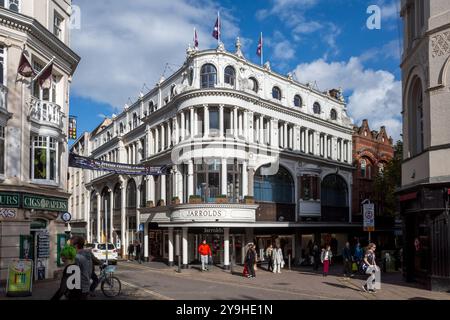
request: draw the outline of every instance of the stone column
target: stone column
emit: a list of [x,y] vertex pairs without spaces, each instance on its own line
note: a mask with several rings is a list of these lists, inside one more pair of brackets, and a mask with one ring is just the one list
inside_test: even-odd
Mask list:
[[188,267],[188,229],[187,227],[183,227],[182,230],[182,258],[183,260],[182,265],[183,269],[187,269]]
[[178,119],[178,115],[176,115],[173,119],[174,131],[174,135],[172,141],[173,141],[173,145],[177,145],[179,141],[179,135],[180,137],[179,128]]
[[259,142],[260,144],[264,144],[264,119],[263,115],[260,115],[259,118]]
[[189,202],[189,197],[192,195],[194,195],[194,176],[193,178],[194,172],[194,167],[193,160],[189,160],[188,165],[188,192],[187,199]]
[[111,242],[113,242],[113,230],[114,226],[113,222],[114,214],[114,195],[113,190],[109,189],[110,203],[110,210],[109,229],[109,237]]
[[181,131],[180,134],[181,141],[183,141],[184,140],[186,135],[185,120],[185,112],[183,111],[181,111],[180,116]]
[[278,120],[276,119],[271,119],[270,122],[271,123],[270,142],[271,147],[276,148],[278,147],[279,136],[278,135]]
[[243,115],[242,113],[238,113],[238,128],[239,126],[238,132],[239,136],[242,136],[243,134]]
[[288,148],[288,125],[286,121],[283,126],[283,148]]
[[147,126],[146,133],[147,137],[146,142],[146,158],[149,158],[152,154],[151,149],[152,144],[153,146],[153,136],[152,131],[149,126],[148,124]]
[[169,227],[168,230],[168,263],[171,268],[174,264],[174,229],[173,227]]
[[294,129],[294,144],[293,146],[295,151],[300,151],[301,133],[300,128],[299,126],[295,126]]
[[154,205],[155,203],[155,184],[154,177],[152,176],[148,176],[147,181],[147,186],[146,190],[147,194],[147,201],[153,201]]
[[236,106],[234,106],[233,111],[233,134],[236,139],[238,136],[238,107]]
[[220,105],[219,106],[219,124],[220,138],[223,138],[224,136],[224,105],[222,104]]
[[253,168],[249,168],[248,171],[248,195],[254,197],[254,181],[255,169]]
[[141,204],[140,206],[141,199],[140,186],[138,186],[136,191],[136,229],[137,233],[139,231],[140,219],[140,210]]
[[222,158],[221,163],[221,194],[227,196],[227,160],[226,158]]
[[180,203],[183,203],[184,194],[183,185],[183,177],[181,171],[182,165],[180,164],[181,165],[177,165],[177,168],[175,176],[176,178],[176,187],[177,195],[180,201]]
[[333,136],[331,140],[331,144],[332,158],[333,160],[337,160],[337,137],[335,137]]
[[253,112],[249,111],[247,112],[248,122],[247,132],[248,138],[247,136],[247,141],[252,142],[254,142],[254,131],[255,129],[254,116]]
[[192,106],[190,109],[190,135],[192,139],[195,135],[196,134],[195,129],[195,125],[196,121],[194,120],[195,112],[194,114],[194,109]]
[[149,244],[148,229],[148,225],[150,225],[146,222],[144,226],[144,259],[147,263],[149,260]]
[[128,244],[126,241],[126,192],[127,182],[124,180],[122,180],[121,185],[121,232],[122,252],[122,256],[123,258],[127,254],[127,250]]
[[165,205],[167,205],[166,196],[166,177],[165,175],[161,175],[160,177],[161,181],[161,200],[164,200]]
[[101,243],[101,229],[102,225],[101,220],[101,194],[99,193],[96,194],[97,200],[97,242]]
[[204,136],[205,138],[209,137],[209,129],[210,126],[209,121],[209,108],[207,104],[205,104],[204,106],[203,104],[204,110]]
[[316,130],[312,136],[312,140],[311,144],[313,147],[312,151],[314,155],[319,156],[319,152],[320,136],[320,133],[317,131]]
[[248,179],[247,162],[245,161],[243,161],[242,166],[242,189],[243,197],[247,196],[248,194]]
[[198,109],[196,108],[194,108],[194,112],[193,125],[194,130],[192,136],[194,137],[198,135],[199,133],[199,128],[198,126],[199,122],[198,113]]
[[156,128],[155,126],[155,131],[154,148],[154,154],[158,154],[159,150],[159,130],[158,125]]
[[347,141],[348,151],[347,150],[348,154],[347,159],[348,159],[348,163],[352,164],[353,159],[352,156],[352,141]]
[[167,130],[167,147],[170,148],[172,144],[172,136],[171,131],[172,133],[172,127],[169,119],[166,124]]
[[165,144],[165,140],[166,136],[165,131],[165,124],[163,123],[160,125],[161,129],[161,149],[162,151],[166,149]]
[[229,234],[230,228],[226,227],[228,228],[224,228],[224,269],[226,270],[230,270],[230,263],[229,244]]
[[243,132],[244,140],[247,141],[249,140],[249,134],[248,130],[249,126],[248,121],[248,111],[245,110],[243,116]]
[[305,128],[304,132],[305,140],[304,151],[307,155],[308,154],[310,149],[309,148],[310,139],[309,138],[309,129],[307,128]]

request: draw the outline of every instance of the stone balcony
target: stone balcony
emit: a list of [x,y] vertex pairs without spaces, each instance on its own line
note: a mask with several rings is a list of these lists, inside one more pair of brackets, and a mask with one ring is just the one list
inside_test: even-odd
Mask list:
[[35,122],[41,125],[47,125],[55,127],[62,129],[63,127],[63,119],[65,116],[60,105],[47,101],[43,101],[32,97],[30,101],[30,115],[29,113],[30,120]]

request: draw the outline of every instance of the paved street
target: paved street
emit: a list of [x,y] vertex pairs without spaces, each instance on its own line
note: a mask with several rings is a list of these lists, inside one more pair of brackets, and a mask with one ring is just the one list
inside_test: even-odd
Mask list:
[[[123,294],[115,299],[138,300],[226,300],[230,299],[245,300],[309,300],[313,299],[366,300],[450,300],[450,294],[432,292],[411,286],[402,282],[399,273],[382,275],[382,289],[375,294],[362,292],[361,287],[363,279],[345,279],[341,276],[333,273],[341,270],[341,266],[335,266],[328,277],[324,277],[320,274],[310,272],[309,268],[298,270],[288,271],[284,270],[282,274],[273,274],[259,268],[256,279],[249,279],[241,277],[242,267],[236,267],[232,274],[216,267],[210,272],[200,272],[197,265],[178,274],[175,267],[169,268],[161,263],[138,264],[127,262],[120,262],[116,274],[122,282]],[[34,285],[33,296],[25,299],[49,299],[56,290],[59,282],[51,281]],[[99,290],[94,300],[105,299]],[[0,300],[5,299],[4,292],[0,291]]]

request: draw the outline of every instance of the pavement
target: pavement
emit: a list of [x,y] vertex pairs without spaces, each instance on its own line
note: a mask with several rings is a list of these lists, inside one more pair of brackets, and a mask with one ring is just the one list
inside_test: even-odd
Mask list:
[[[381,277],[382,282],[381,289],[374,293],[364,292],[361,287],[367,277],[355,278],[345,278],[338,273],[343,269],[340,265],[332,266],[329,275],[324,278],[320,272],[313,272],[310,267],[300,268],[289,270],[283,269],[281,275],[266,271],[264,267],[257,270],[256,277],[251,279],[242,277],[243,267],[235,266],[232,271],[226,271],[219,267],[212,267],[211,271],[201,273],[199,265],[194,265],[187,269],[182,269],[180,274],[177,267],[168,267],[165,263],[155,262],[139,264],[135,262],[120,261],[115,275],[122,281],[122,295],[112,299],[125,300],[269,300],[418,300],[450,300],[450,293],[432,292],[403,281],[400,273],[382,273]],[[14,299],[35,300],[48,300],[56,291],[60,281],[52,281],[37,282],[33,286],[33,293],[32,297]],[[92,300],[109,300],[98,290]],[[4,296],[4,285],[0,290],[0,300],[11,299]]]

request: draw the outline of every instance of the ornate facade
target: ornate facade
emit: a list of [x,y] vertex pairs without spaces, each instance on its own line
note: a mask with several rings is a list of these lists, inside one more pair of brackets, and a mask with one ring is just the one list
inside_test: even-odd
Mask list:
[[203,236],[214,245],[214,261],[229,268],[231,255],[239,262],[244,258],[243,250],[246,242],[255,241],[261,250],[270,242],[279,242],[287,253],[299,262],[309,240],[329,241],[331,237],[339,238],[339,247],[343,246],[349,233],[362,225],[352,223],[351,205],[352,165],[352,126],[339,90],[321,92],[293,80],[292,75],[282,76],[271,71],[268,62],[263,68],[251,63],[243,57],[238,40],[235,53],[226,52],[222,44],[215,50],[200,51],[189,49],[183,67],[166,79],[162,78],[150,92],[141,95],[139,100],[111,119],[111,123],[90,134],[90,156],[108,161],[155,166],[168,164],[172,166],[171,174],[163,176],[132,177],[94,172],[86,185],[90,193],[90,217],[87,233],[91,241],[102,240],[105,234],[104,214],[107,210],[109,239],[126,246],[137,237],[144,243],[145,258],[164,258],[172,265],[176,253],[181,254],[185,266],[197,258],[196,247]]

